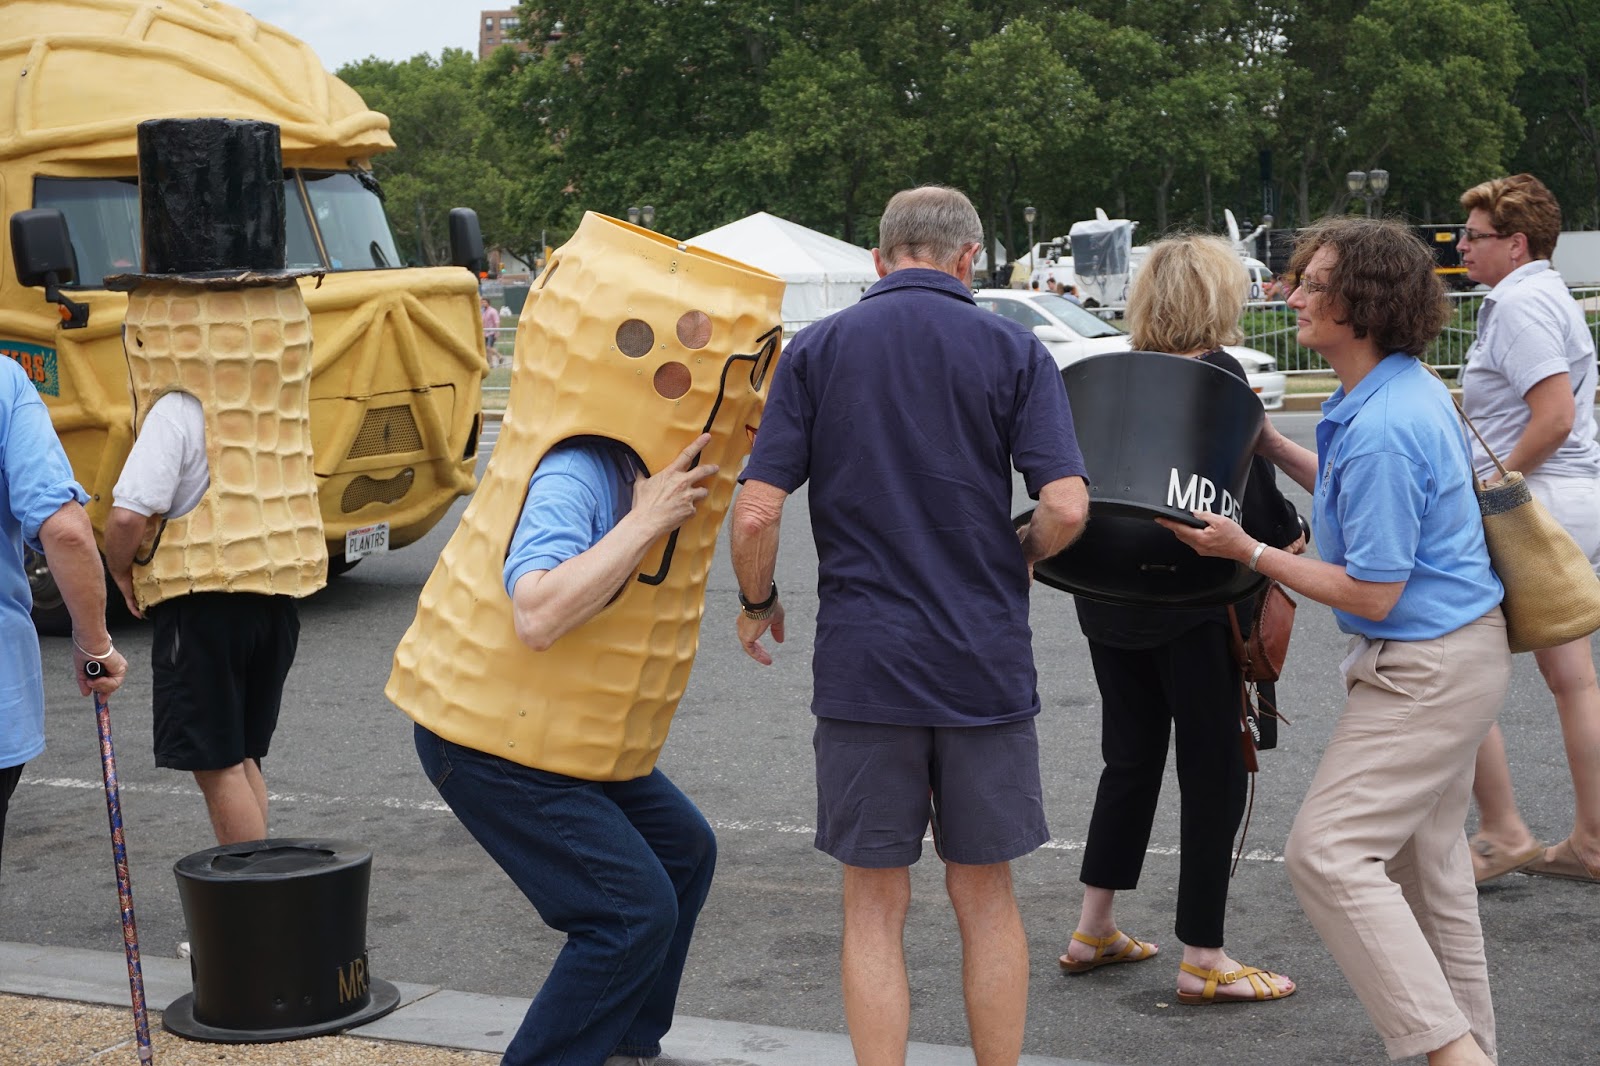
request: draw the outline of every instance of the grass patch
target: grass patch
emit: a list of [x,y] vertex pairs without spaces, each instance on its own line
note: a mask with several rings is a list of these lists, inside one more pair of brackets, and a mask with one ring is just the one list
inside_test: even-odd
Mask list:
[[506,406],[511,375],[511,367],[507,365],[491,369],[483,382],[482,409],[488,411],[502,411]]
[[1332,375],[1289,375],[1286,380],[1286,392],[1290,394],[1301,394],[1327,396],[1338,388],[1337,378]]

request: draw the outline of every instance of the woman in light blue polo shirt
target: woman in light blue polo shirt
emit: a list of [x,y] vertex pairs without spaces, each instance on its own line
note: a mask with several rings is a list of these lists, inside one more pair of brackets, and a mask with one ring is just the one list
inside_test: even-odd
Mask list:
[[1299,284],[1286,301],[1297,317],[1298,340],[1329,362],[1342,386],[1325,402],[1314,454],[1267,426],[1257,449],[1314,496],[1314,530],[1322,559],[1294,555],[1256,541],[1230,520],[1207,514],[1203,531],[1162,523],[1202,554],[1236,559],[1333,608],[1340,629],[1353,636],[1342,668],[1347,702],[1285,848],[1289,873],[1302,907],[1351,983],[1394,1059],[1426,1054],[1430,1066],[1486,1066],[1494,1061],[1495,1030],[1470,852],[1464,829],[1476,750],[1494,722],[1509,681],[1510,657],[1501,610],[1502,588],[1490,566],[1470,473],[1470,453],[1448,392],[1418,359],[1442,327],[1447,313],[1429,249],[1398,223],[1334,217],[1303,232],[1290,267]]

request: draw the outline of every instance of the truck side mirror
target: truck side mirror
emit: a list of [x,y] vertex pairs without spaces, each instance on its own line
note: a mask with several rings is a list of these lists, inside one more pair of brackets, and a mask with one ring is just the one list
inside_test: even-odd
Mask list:
[[454,265],[468,268],[476,277],[486,268],[487,260],[478,217],[475,211],[469,208],[452,208],[449,213],[448,223],[451,261]]
[[65,329],[84,328],[88,321],[89,305],[71,300],[60,292],[59,286],[74,281],[77,273],[76,259],[65,217],[59,209],[27,209],[14,213],[10,220],[10,238],[15,269],[22,285],[30,287],[43,286],[46,300],[58,305]]

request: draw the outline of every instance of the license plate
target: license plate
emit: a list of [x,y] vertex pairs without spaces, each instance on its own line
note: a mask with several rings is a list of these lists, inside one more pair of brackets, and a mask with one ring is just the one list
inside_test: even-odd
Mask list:
[[388,553],[390,527],[387,521],[347,530],[344,557],[348,563],[370,555]]

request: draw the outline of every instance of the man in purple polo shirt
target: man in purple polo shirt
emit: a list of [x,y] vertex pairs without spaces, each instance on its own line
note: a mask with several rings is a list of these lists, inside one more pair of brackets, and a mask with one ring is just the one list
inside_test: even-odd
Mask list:
[[[817,847],[844,863],[843,993],[857,1063],[903,1064],[909,1025],[909,988],[901,945],[914,863],[931,818],[963,944],[967,1015],[978,1066],[1017,1063],[1027,1003],[1028,949],[1012,890],[1009,863],[1047,841],[1033,719],[1039,711],[1027,609],[1032,563],[1061,551],[1082,531],[1089,510],[1085,475],[1063,382],[1049,353],[1027,328],[977,308],[970,294],[971,266],[984,241],[979,217],[963,193],[927,185],[895,195],[883,215],[875,258],[880,278],[859,303],[805,329],[781,358],[733,516],[730,545],[743,608],[737,633],[747,655],[770,665],[762,634],[784,639],[784,613],[773,578],[783,501],[806,481],[819,566],[813,702],[818,801]],[[1016,533],[1010,520],[1013,465],[1039,502],[1032,524]]]

